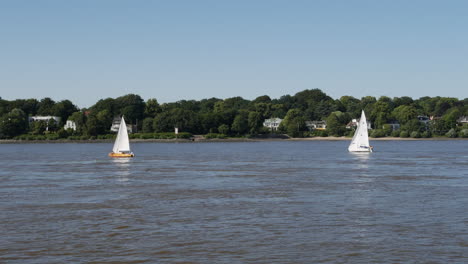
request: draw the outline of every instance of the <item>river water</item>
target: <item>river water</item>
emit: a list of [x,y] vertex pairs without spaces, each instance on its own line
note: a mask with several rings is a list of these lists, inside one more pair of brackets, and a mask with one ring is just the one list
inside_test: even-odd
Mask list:
[[374,141],[375,152],[370,154],[353,154],[347,152],[348,141],[274,141],[239,143],[132,143],[136,157],[132,159],[111,159],[106,156],[113,144],[0,144],[0,263],[285,263],[468,263],[468,141]]

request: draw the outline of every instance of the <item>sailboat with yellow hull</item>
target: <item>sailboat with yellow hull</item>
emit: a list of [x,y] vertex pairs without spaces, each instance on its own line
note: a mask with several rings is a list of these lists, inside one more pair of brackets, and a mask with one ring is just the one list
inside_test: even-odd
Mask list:
[[128,136],[127,127],[123,116],[122,116],[119,128],[118,134],[113,147],[113,151],[109,153],[109,157],[122,158],[134,157],[134,153],[130,150],[129,138]]

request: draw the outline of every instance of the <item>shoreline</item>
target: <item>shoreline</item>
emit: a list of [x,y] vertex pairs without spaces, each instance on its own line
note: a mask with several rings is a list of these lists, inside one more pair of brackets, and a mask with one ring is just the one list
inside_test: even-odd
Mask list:
[[[350,141],[351,137],[313,137],[311,138],[237,138],[215,139],[210,139],[198,138],[194,140],[190,139],[130,139],[130,143],[200,143],[223,142],[257,142],[280,141]],[[6,139],[0,140],[0,144],[53,144],[76,143],[90,144],[97,143],[113,143],[115,140],[107,139],[85,140],[69,140],[65,139],[53,140],[21,140]],[[444,137],[422,138],[410,138],[388,137],[382,137],[380,138],[369,138],[370,141],[447,141],[468,140],[468,138],[448,138]]]

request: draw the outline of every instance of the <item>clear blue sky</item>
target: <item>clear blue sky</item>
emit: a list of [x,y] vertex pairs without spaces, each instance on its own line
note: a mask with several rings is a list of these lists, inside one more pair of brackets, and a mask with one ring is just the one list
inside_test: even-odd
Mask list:
[[132,1],[102,0],[58,1],[12,0],[0,2],[0,96],[6,99],[51,97],[55,100],[70,99],[80,107],[88,107],[100,99],[134,93],[141,95],[144,99],[155,98],[162,102],[216,97],[223,98],[238,96],[250,99],[266,94],[273,98],[311,88],[319,88],[334,98],[349,94],[358,98],[366,95],[379,96],[446,96],[462,98],[468,97],[468,1],[394,0],[363,1],[307,0],[303,1],[267,0],[206,1],[202,0]]

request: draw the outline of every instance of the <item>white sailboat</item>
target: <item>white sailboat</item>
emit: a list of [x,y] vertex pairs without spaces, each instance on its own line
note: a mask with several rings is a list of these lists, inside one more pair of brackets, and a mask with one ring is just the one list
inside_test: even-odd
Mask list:
[[362,111],[361,117],[354,135],[350,144],[348,148],[348,151],[353,152],[371,152],[373,151],[373,147],[369,144],[368,132],[368,128],[365,114],[363,110]]
[[123,116],[122,116],[119,128],[118,134],[113,147],[113,151],[108,155],[111,157],[134,157],[134,155],[132,151],[131,153],[128,134],[127,129],[127,127]]

